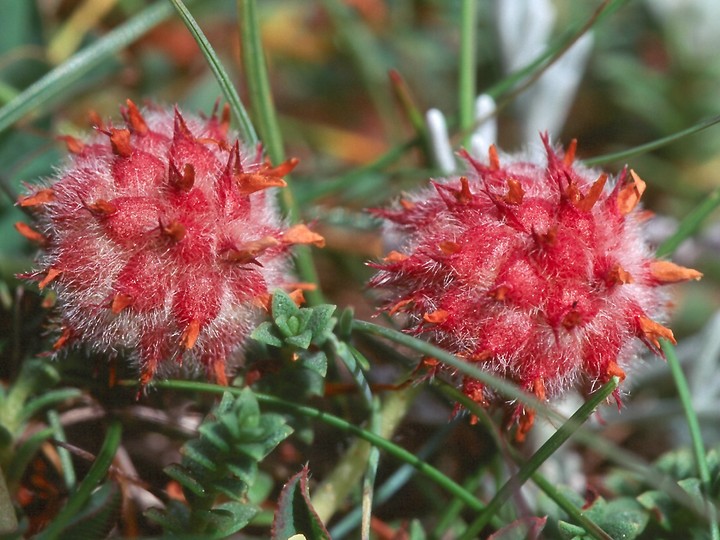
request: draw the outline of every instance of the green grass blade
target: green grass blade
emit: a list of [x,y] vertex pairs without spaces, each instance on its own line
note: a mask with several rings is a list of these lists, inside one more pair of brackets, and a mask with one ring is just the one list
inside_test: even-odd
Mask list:
[[[304,406],[266,394],[256,393],[258,401],[308,418],[315,419],[335,428],[365,440],[376,446],[391,456],[410,465],[453,495],[461,499],[471,509],[475,511],[481,511],[485,506],[479,499],[437,469],[403,448],[384,438],[372,432],[359,427],[339,417],[309,406]],[[166,380],[153,383],[154,387],[178,390],[195,391],[218,394],[229,392],[236,395],[242,392],[241,388],[217,386],[213,384],[179,380]],[[135,386],[137,381],[120,381],[121,385]]]
[[[269,81],[257,14],[255,0],[238,0],[238,9],[240,24],[241,47],[243,56],[243,62],[250,106],[262,141],[269,157],[274,164],[278,164],[285,159],[285,154],[282,137],[278,122]],[[284,199],[284,210],[289,213],[295,222],[298,218],[296,210],[290,199]],[[286,189],[282,192],[291,193],[290,189]]]
[[[261,139],[272,162],[278,164],[285,160],[285,155],[282,138],[272,97],[259,28],[255,0],[237,0],[240,23],[241,44],[246,82],[248,87],[250,106],[256,121]],[[300,245],[295,247],[295,261],[299,276],[303,281],[318,284],[319,280],[312,256],[312,252],[309,246]],[[300,212],[294,197],[292,183],[286,178],[288,185],[280,191],[280,202],[291,222],[296,223],[300,220]],[[305,296],[310,305],[317,305],[324,302],[319,290],[307,291]]]
[[703,120],[690,127],[662,138],[625,150],[599,156],[584,160],[583,163],[589,166],[593,166],[625,160],[631,157],[652,151],[704,130],[720,123],[720,114]]
[[238,122],[242,138],[251,145],[257,144],[258,140],[254,127],[229,76],[211,45],[194,18],[182,0],[170,0],[180,17],[200,48],[228,103],[235,118]]
[[671,256],[684,240],[695,234],[703,222],[720,204],[720,190],[716,190],[707,197],[682,220],[676,232],[659,246],[656,252],[657,257]]
[[[491,519],[512,494],[520,488],[539,468],[552,455],[573,435],[603,401],[607,399],[617,387],[619,381],[618,377],[614,377],[598,390],[559,428],[503,486],[495,495],[486,508],[467,530],[460,540],[468,540],[473,538],[489,523]],[[593,530],[587,532],[596,539],[609,540],[610,537],[596,526]]]
[[477,92],[475,79],[476,73],[476,58],[477,4],[476,0],[463,0],[460,13],[461,21],[461,29],[459,77],[459,128],[464,133],[468,133],[463,144],[469,146],[469,133],[474,123],[474,104]]
[[81,82],[87,73],[96,67],[101,65],[116,53],[131,44],[158,24],[172,16],[172,7],[162,1],[150,6],[72,57],[68,61],[53,69],[17,95],[0,110],[0,132],[2,132],[29,113],[41,111],[51,102]]
[[61,537],[64,528],[77,514],[85,505],[90,498],[93,491],[106,475],[114,457],[121,440],[122,428],[120,422],[113,422],[108,429],[102,446],[90,469],[79,485],[77,490],[71,495],[66,505],[57,515],[50,525],[37,536],[37,540],[52,540]]
[[[693,452],[698,473],[705,495],[709,496],[712,480],[708,464],[700,426],[692,401],[690,390],[676,354],[674,346],[669,341],[662,339],[661,345],[676,386],[678,395],[684,411],[691,439]],[[707,507],[710,514],[710,531],[712,540],[720,540],[720,527],[715,517],[716,510],[713,504],[708,501]]]

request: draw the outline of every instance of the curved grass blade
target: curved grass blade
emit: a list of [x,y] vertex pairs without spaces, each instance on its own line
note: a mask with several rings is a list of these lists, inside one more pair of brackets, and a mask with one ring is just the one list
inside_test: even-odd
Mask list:
[[181,0],[170,0],[179,15],[201,50],[226,99],[229,104],[234,116],[239,123],[239,127],[243,139],[251,145],[256,145],[258,141],[257,135],[250,119],[230,78],[205,35],[190,12]]
[[[249,94],[250,106],[258,126],[260,137],[273,163],[278,164],[285,160],[285,155],[282,138],[272,97],[259,28],[255,0],[237,0],[244,68]],[[295,261],[298,273],[301,279],[306,282],[318,284],[319,280],[309,246],[295,246]],[[300,218],[300,211],[294,196],[292,183],[286,178],[288,186],[280,191],[280,202],[291,223],[297,223]],[[324,303],[320,289],[306,291],[306,299],[311,306]]]
[[[486,508],[472,524],[461,538],[467,540],[475,537],[489,522],[492,517],[516,490],[517,490],[537,471],[539,467],[573,435],[603,401],[608,398],[617,387],[619,383],[618,377],[614,377],[598,390],[561,426],[503,486],[495,495]],[[609,540],[609,536],[598,528],[587,532],[596,539]]]
[[51,102],[83,80],[84,76],[94,68],[100,65],[116,53],[135,41],[161,22],[169,18],[172,13],[171,7],[164,2],[156,2],[72,57],[66,62],[55,68],[20,93],[0,110],[0,132],[2,132],[29,113],[41,111]]
[[[397,459],[412,466],[445,489],[451,494],[459,498],[471,509],[475,511],[481,511],[485,506],[479,499],[437,469],[403,448],[384,438],[372,432],[359,427],[341,418],[315,408],[301,405],[266,394],[255,393],[259,402],[311,418],[318,420],[330,426],[365,440]],[[232,387],[224,387],[208,383],[178,380],[165,380],[153,383],[155,387],[178,390],[197,391],[218,394],[229,392],[235,395],[240,393],[243,389]],[[121,381],[120,384],[134,386],[137,381]]]
[[39,540],[52,540],[61,537],[64,528],[81,510],[90,498],[93,491],[106,475],[114,457],[121,440],[122,428],[120,422],[113,422],[108,429],[102,446],[90,469],[79,485],[77,490],[71,495],[66,505],[57,515],[50,525],[35,538]]
[[683,241],[695,234],[700,227],[703,221],[720,205],[720,190],[716,190],[707,197],[681,221],[679,226],[676,232],[659,246],[656,252],[656,257],[664,257],[673,254]]
[[688,136],[699,132],[720,123],[720,114],[703,120],[688,128],[659,139],[625,150],[599,156],[584,160],[583,163],[588,166],[594,166],[619,161],[660,148]]
[[[671,371],[677,390],[678,395],[684,411],[691,439],[693,452],[698,473],[705,497],[709,496],[712,484],[712,480],[705,450],[702,434],[696,412],[693,406],[690,390],[676,354],[674,346],[663,338],[661,345]],[[720,540],[720,528],[715,515],[717,511],[712,503],[708,500],[707,505],[710,516],[710,535],[713,540]]]

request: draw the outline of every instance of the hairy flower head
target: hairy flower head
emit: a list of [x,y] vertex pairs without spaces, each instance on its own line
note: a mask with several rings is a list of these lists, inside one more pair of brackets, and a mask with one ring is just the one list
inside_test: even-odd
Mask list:
[[180,114],[179,110],[151,107],[142,112],[129,100],[123,112],[124,124],[117,126],[94,119],[96,133],[84,139],[64,137],[71,155],[64,166],[43,185],[20,199],[19,204],[36,215],[37,229],[19,222],[18,231],[41,245],[37,271],[26,276],[54,290],[57,296],[57,350],[81,343],[94,352],[109,353],[126,349],[141,368],[141,383],[148,383],[159,369],[163,374],[178,364],[202,368],[220,383],[226,383],[225,363],[235,356],[271,289],[289,284],[288,246],[299,243],[321,244],[323,239],[301,224],[287,229],[267,188],[285,186],[282,176],[295,167],[294,159],[274,168],[261,160],[260,150],[243,147],[229,128],[228,109],[208,119]]
[[[661,337],[674,342],[673,333],[658,321],[664,318],[667,301],[662,285],[701,277],[700,273],[654,257],[644,237],[643,222],[649,217],[637,206],[646,185],[634,171],[624,170],[614,179],[574,163],[575,143],[564,153],[553,149],[545,136],[546,159],[539,163],[517,156],[503,156],[502,163],[495,148],[491,146],[487,165],[463,153],[468,165],[466,175],[445,179],[400,201],[394,208],[377,212],[388,221],[388,232],[400,245],[381,262],[370,286],[386,290],[387,302],[384,307],[390,314],[405,312],[415,333],[427,335],[432,341],[482,369],[513,381],[542,400],[560,396],[573,386],[602,384],[615,375],[624,380],[626,367],[638,353],[641,342],[659,354]],[[462,380],[463,392],[483,405],[502,401],[498,395],[478,381],[467,377]],[[520,419],[520,437],[532,424],[533,412],[518,406],[515,417]]]

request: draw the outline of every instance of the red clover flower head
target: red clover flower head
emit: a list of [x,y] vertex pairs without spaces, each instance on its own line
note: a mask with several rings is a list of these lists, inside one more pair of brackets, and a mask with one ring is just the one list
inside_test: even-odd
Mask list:
[[[638,352],[640,342],[659,354],[661,337],[674,342],[673,332],[661,324],[668,303],[662,285],[702,277],[699,272],[655,258],[644,237],[643,223],[649,215],[637,206],[646,185],[634,171],[623,170],[614,180],[574,162],[575,142],[564,153],[553,148],[544,136],[546,158],[541,164],[519,156],[503,156],[502,163],[493,145],[486,165],[463,153],[468,165],[466,175],[433,182],[433,187],[416,192],[389,209],[377,213],[388,221],[388,233],[400,243],[399,251],[391,251],[379,265],[370,286],[385,290],[388,298],[384,308],[390,314],[407,313],[412,330],[484,370],[510,380],[543,400],[558,397],[578,384],[599,385],[614,376],[625,377],[624,370]],[[478,381],[464,376],[461,386],[465,394],[480,404],[501,403],[501,397]],[[519,421],[519,439],[532,425],[534,412],[518,406],[513,417]]]
[[50,287],[56,292],[58,338],[54,345],[55,351],[80,343],[93,352],[107,353],[126,349],[141,368],[140,383],[147,384],[157,372],[165,375],[180,363],[193,368],[200,367],[221,384],[226,384],[226,362],[235,358],[271,289],[290,285],[288,246],[303,243],[321,245],[324,239],[300,224],[287,229],[268,188],[286,186],[282,177],[297,164],[293,159],[274,168],[261,160],[260,150],[243,147],[229,128],[229,108],[207,119],[182,114],[177,110],[149,106],[143,113],[128,99],[123,125],[117,127],[94,118],[96,133],[82,140],[63,136],[71,153],[66,164],[50,179],[18,201],[36,216],[37,229],[19,222],[18,231],[41,245],[37,271],[24,276],[39,282],[39,288]]

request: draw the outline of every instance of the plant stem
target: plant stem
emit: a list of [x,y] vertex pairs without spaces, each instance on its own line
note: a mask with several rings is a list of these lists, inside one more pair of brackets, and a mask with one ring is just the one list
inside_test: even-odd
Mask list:
[[[598,390],[559,428],[503,486],[496,494],[478,518],[474,521],[461,538],[461,540],[469,540],[475,537],[488,524],[490,520],[513,493],[517,491],[536,472],[540,466],[560,448],[587,420],[601,402],[607,399],[617,387],[619,381],[618,377],[614,377]],[[594,531],[588,531],[593,537],[602,540],[609,540],[608,535],[598,529]]]
[[[383,437],[350,423],[344,419],[312,407],[300,405],[271,395],[254,393],[259,402],[276,407],[310,418],[318,420],[326,424],[358,437],[376,446],[395,458],[412,466],[453,495],[461,499],[471,510],[480,511],[486,506],[471,493],[438,470],[413,454]],[[244,389],[233,387],[225,387],[208,383],[178,380],[154,381],[153,387],[221,394],[225,392],[236,394],[240,393]],[[135,386],[137,381],[122,381],[118,384],[125,386]],[[503,525],[495,518],[492,525],[497,526]],[[383,422],[389,423],[388,417]]]
[[227,73],[211,45],[190,12],[181,0],[170,0],[201,50],[226,99],[229,104],[235,118],[239,122],[239,126],[242,137],[248,144],[254,146],[258,141],[257,135],[238,94]]
[[459,76],[459,114],[460,130],[467,135],[463,142],[464,146],[469,146],[469,134],[474,122],[474,103],[476,95],[476,48],[477,0],[463,0],[460,13],[461,21],[461,32]]
[[[257,124],[261,139],[266,148],[271,161],[276,165],[285,160],[284,146],[270,87],[269,80],[260,33],[255,0],[237,0],[245,77],[248,88],[250,106]],[[315,284],[320,283],[312,257],[311,247],[298,244],[295,248],[295,257],[298,274],[303,281]],[[300,219],[299,208],[295,200],[291,181],[286,178],[288,185],[280,191],[280,202],[291,223],[297,223]],[[310,305],[316,305],[324,302],[320,290],[306,291],[306,297]]]
[[[704,496],[709,497],[712,479],[710,473],[698,418],[694,409],[690,392],[685,376],[672,344],[663,338],[661,345],[671,371],[685,415],[691,439],[696,466],[702,485]],[[710,521],[710,531],[712,540],[720,540],[720,527],[716,519],[716,510],[709,498],[706,503]]]

